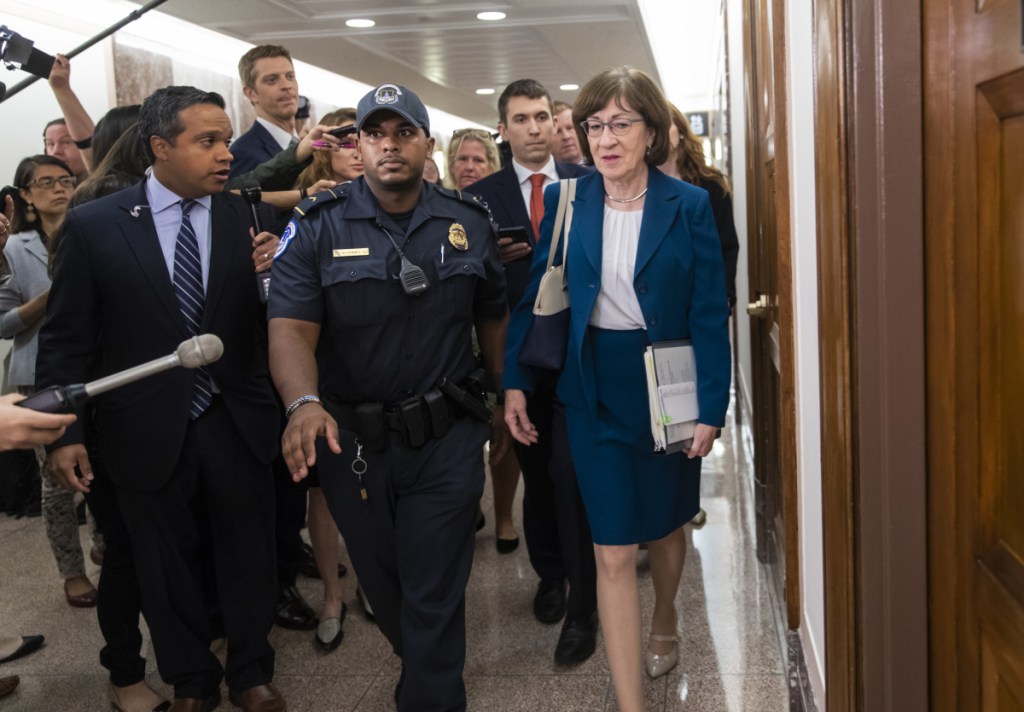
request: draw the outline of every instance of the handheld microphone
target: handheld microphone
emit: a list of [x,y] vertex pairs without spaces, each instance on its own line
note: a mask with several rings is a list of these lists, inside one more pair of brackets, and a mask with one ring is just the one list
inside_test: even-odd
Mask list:
[[[241,188],[241,194],[249,206],[252,225],[255,235],[263,232],[262,223],[258,208],[262,198],[262,192],[259,185],[254,185]],[[269,269],[256,274],[260,302],[264,304],[268,302],[271,277]]]
[[254,185],[241,188],[241,195],[249,205],[252,224],[253,229],[256,234],[263,232],[261,217],[260,218],[258,207],[262,200],[262,193],[260,185]]
[[186,368],[198,368],[214,362],[222,356],[224,347],[220,338],[212,334],[202,334],[182,342],[174,353],[88,383],[65,386],[53,386],[38,392],[15,405],[46,413],[71,413],[90,398],[178,366]]

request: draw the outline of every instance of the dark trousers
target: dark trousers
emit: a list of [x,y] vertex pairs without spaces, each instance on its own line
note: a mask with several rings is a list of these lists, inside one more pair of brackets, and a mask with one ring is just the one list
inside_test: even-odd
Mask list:
[[489,434],[487,425],[463,418],[455,422],[444,439],[432,440],[419,449],[407,449],[395,435],[384,452],[361,452],[368,468],[362,478],[369,498],[361,498],[359,480],[351,467],[357,451],[354,432],[341,430],[342,455],[335,456],[318,440],[318,461],[321,486],[332,514],[345,539],[350,557],[380,628],[402,660],[404,679],[397,709],[401,712],[445,712],[466,710],[465,687],[462,676],[465,658],[465,590],[472,564],[477,506],[484,484],[482,447]]
[[278,455],[272,463],[275,497],[275,522],[278,589],[283,589],[296,583],[298,569],[303,555],[302,548],[301,529],[305,526],[308,485],[306,481],[295,483],[282,455]]
[[141,596],[129,536],[119,509],[116,488],[103,471],[102,463],[91,449],[89,458],[95,475],[86,498],[104,540],[103,568],[98,585],[97,619],[105,644],[100,653],[100,663],[109,671],[111,684],[121,687],[132,685],[144,680],[146,661],[141,655],[142,638],[139,628],[139,619],[141,611]]
[[537,388],[527,399],[528,416],[538,431],[538,442],[528,447],[516,442],[516,452],[523,475],[524,486],[523,513],[524,533],[531,564],[541,579],[568,580],[567,617],[571,619],[589,615],[596,610],[596,571],[591,534],[577,483],[566,431],[564,407],[555,395],[553,385],[546,384]]
[[[142,595],[143,609],[151,631],[159,670],[164,681],[174,687],[176,697],[207,697],[215,691],[225,675],[230,689],[242,690],[272,681],[275,655],[267,639],[272,622],[276,590],[274,543],[274,490],[270,466],[259,463],[246,446],[219,397],[206,413],[189,425],[180,458],[169,481],[160,490],[141,492],[118,487],[118,498],[132,544]],[[208,645],[219,633],[221,624],[227,640],[227,664],[224,672]],[[215,620],[214,610],[220,610],[220,620]]]

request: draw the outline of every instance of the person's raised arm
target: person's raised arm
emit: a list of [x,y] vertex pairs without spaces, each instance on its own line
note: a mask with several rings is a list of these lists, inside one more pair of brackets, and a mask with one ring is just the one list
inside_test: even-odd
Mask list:
[[[70,60],[62,54],[57,54],[48,80],[63,115],[70,137],[78,144],[91,140],[95,128],[94,123],[70,85]],[[91,171],[93,167],[91,146],[83,149],[79,146],[86,168]]]

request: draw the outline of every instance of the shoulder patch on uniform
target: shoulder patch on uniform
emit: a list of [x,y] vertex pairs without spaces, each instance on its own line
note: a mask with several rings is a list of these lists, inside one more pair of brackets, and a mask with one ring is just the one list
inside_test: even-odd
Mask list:
[[287,225],[281,237],[277,248],[272,259],[275,260],[284,253],[290,243],[295,236],[297,231],[297,227],[296,218],[293,218]]
[[325,205],[347,197],[348,193],[346,188],[342,186],[337,186],[333,189],[329,189],[307,197],[300,202],[294,209],[295,219],[300,219],[307,216],[307,214]]
[[484,213],[491,225],[493,231],[497,233],[498,227],[486,202],[477,195],[469,193],[465,193],[457,189],[448,189],[435,184],[437,191],[446,197],[452,198],[472,207]]

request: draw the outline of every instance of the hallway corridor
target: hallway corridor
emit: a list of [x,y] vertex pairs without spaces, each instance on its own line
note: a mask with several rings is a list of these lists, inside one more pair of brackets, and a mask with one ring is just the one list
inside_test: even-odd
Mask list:
[[[679,667],[666,676],[646,683],[647,711],[780,712],[789,708],[783,650],[772,611],[765,570],[755,557],[751,463],[731,426],[704,464],[702,504],[709,518],[702,528],[688,527],[688,555],[679,597],[681,648]],[[555,668],[551,658],[561,627],[538,624],[530,612],[536,581],[523,544],[513,555],[501,556],[495,551],[489,485],[484,503],[488,526],[478,533],[475,564],[467,595],[468,651],[465,674],[470,710],[488,712],[587,712],[616,709],[601,637],[594,657],[571,670]],[[20,689],[0,703],[2,712],[95,712],[108,709],[105,673],[97,661],[101,640],[93,610],[75,610],[66,605],[40,518],[16,520],[0,515],[0,628],[7,634],[45,634],[47,643],[40,652],[0,667],[0,676],[20,675]],[[312,634],[274,628],[271,639],[277,651],[276,680],[293,712],[376,711],[393,710],[392,693],[400,669],[383,638],[360,614],[354,597],[355,576],[351,573],[343,580],[349,612],[343,645],[332,654],[322,655],[313,649]],[[649,616],[653,598],[644,552],[640,553],[641,597],[645,617]],[[318,581],[300,578],[300,586],[312,605],[317,608],[322,591]],[[149,656],[150,683],[166,694]],[[90,576],[95,580],[100,571],[88,562]],[[219,709],[232,710],[226,699]]]

